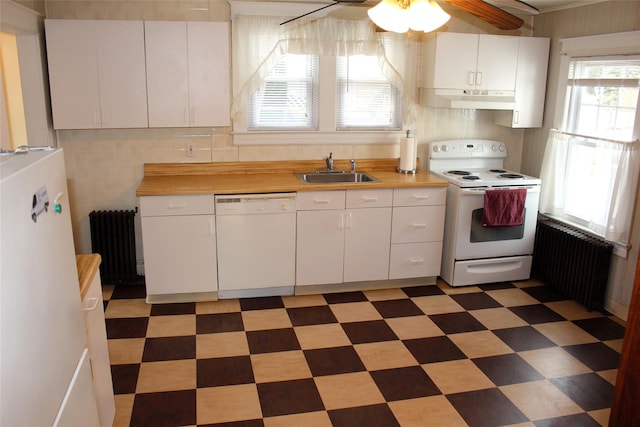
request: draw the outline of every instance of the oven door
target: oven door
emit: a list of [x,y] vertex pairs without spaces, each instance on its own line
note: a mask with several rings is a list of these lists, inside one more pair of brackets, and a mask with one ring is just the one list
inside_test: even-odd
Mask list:
[[[482,220],[484,209],[484,188],[463,188],[450,186],[453,191],[452,196],[458,206],[455,210],[456,220],[455,260],[488,258],[532,254],[534,245],[540,186],[527,186],[527,194],[525,206],[525,216],[523,225],[519,226],[497,227],[483,227]],[[511,189],[523,187],[503,187],[491,189]]]

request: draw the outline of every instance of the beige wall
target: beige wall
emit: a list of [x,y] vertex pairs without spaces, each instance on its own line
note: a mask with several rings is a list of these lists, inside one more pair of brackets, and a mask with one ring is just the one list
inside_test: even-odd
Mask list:
[[[522,172],[539,176],[544,150],[549,129],[560,124],[553,122],[557,92],[557,83],[560,58],[560,39],[562,38],[640,30],[640,1],[632,0],[615,0],[583,7],[550,13],[542,14],[535,18],[534,35],[552,38],[543,129],[526,131],[524,142],[522,162]],[[636,195],[637,204],[632,233],[632,248],[626,260],[614,255],[607,299],[607,309],[622,317],[626,318],[634,280],[636,262],[640,248],[640,204]]]

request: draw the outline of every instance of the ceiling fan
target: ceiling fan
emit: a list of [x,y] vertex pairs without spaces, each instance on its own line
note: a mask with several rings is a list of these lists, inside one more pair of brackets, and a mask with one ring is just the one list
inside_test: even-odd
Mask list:
[[[483,0],[443,0],[455,7],[469,13],[502,30],[515,30],[519,28],[523,25],[524,21],[520,18],[493,5]],[[498,3],[531,14],[537,13],[537,9],[520,0],[493,0]],[[368,0],[334,0],[334,2],[307,13],[285,21],[281,25],[288,23],[300,18],[341,3],[354,4],[358,4],[366,2]]]

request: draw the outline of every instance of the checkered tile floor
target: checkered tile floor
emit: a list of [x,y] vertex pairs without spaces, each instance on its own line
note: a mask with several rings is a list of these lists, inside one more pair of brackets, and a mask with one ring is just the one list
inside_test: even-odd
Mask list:
[[144,285],[104,286],[105,311],[116,403],[116,426],[421,426],[592,426],[607,425],[624,330],[623,321],[599,312],[591,312],[534,281],[451,288],[445,284],[397,289],[305,296],[225,300],[216,302],[154,305],[144,303]]

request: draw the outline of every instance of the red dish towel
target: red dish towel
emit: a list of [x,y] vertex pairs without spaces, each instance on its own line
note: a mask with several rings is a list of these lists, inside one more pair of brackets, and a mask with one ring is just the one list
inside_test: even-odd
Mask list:
[[495,227],[518,226],[524,224],[524,209],[527,192],[526,188],[520,189],[486,190],[484,198],[484,212],[482,222],[483,226],[490,227]]

